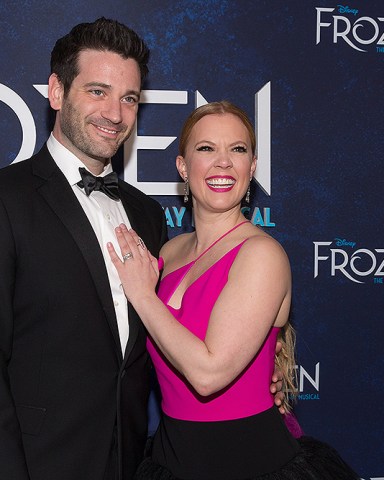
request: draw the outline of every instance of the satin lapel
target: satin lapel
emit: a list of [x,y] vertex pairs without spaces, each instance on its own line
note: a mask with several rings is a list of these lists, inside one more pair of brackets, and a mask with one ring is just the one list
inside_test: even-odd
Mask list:
[[64,176],[51,157],[45,146],[36,156],[33,165],[33,173],[43,179],[38,190],[68,230],[77,244],[87,264],[112,333],[116,344],[118,355],[121,362],[122,359],[121,348],[115,312],[109,282],[105,265],[98,241],[92,228],[81,206],[77,200],[70,186]]
[[[139,200],[132,195],[128,195],[121,187],[120,189],[121,199],[131,225],[134,230],[144,239],[148,234],[148,230],[147,223],[142,210]],[[124,356],[124,364],[126,362],[139,334],[140,328],[144,328],[138,315],[130,303],[128,303],[129,325],[129,337]]]

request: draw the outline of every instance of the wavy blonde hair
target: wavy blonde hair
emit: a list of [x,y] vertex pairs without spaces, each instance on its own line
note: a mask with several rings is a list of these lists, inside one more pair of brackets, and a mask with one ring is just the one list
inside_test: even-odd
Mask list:
[[295,355],[296,334],[289,320],[284,327],[280,330],[277,341],[281,343],[282,347],[279,353],[275,355],[275,365],[281,370],[283,377],[283,383],[282,390],[285,395],[283,405],[286,411],[290,412],[298,394],[297,381],[297,373]]

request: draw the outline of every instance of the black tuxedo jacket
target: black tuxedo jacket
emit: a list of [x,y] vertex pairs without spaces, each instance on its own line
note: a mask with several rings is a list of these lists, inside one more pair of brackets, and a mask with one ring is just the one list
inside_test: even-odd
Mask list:
[[[145,347],[145,330],[133,308],[129,304],[129,337],[124,359],[121,350],[115,312],[105,265],[98,241],[84,212],[66,179],[45,147],[31,159],[0,169],[0,480],[103,480],[113,438],[118,444],[120,479],[130,480],[143,452],[147,429],[147,407],[150,362]],[[162,209],[158,203],[124,182],[119,182],[122,201],[131,224],[155,256],[166,239],[166,227]]]

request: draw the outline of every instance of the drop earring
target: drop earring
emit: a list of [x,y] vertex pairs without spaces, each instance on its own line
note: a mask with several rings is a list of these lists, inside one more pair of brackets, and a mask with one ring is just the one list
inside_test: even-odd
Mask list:
[[250,184],[249,184],[246,194],[245,199],[245,203],[249,204],[250,202]]
[[188,203],[189,197],[189,183],[187,175],[184,180],[184,203]]

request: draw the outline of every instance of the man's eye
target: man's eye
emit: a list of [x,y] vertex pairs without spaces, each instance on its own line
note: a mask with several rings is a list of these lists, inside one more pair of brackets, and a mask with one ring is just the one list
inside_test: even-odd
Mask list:
[[138,101],[138,99],[137,98],[132,96],[127,96],[129,97],[125,97],[124,100],[125,103],[137,103]]
[[95,96],[99,96],[103,95],[103,91],[102,90],[94,89],[95,90],[91,90],[91,93],[95,95]]
[[211,147],[207,145],[203,145],[198,147],[197,146],[197,151],[212,151],[212,147]]

